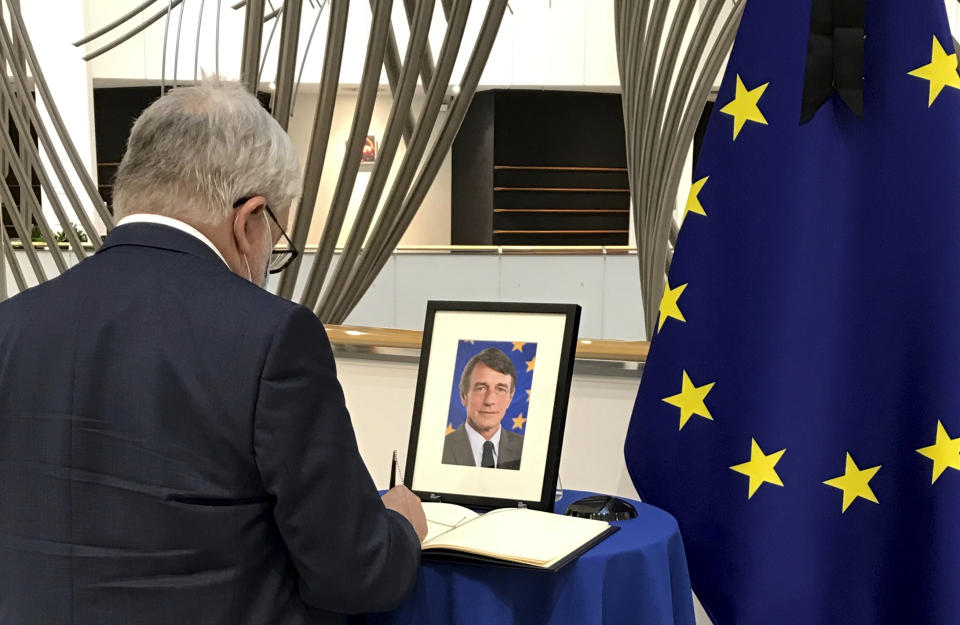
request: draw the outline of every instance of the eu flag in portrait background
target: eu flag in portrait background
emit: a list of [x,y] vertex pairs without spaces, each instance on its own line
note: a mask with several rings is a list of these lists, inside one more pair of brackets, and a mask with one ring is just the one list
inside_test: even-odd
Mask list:
[[846,624],[960,624],[960,77],[942,0],[867,2],[864,47],[864,97],[862,122],[834,95],[807,124],[799,124],[810,23],[810,2],[749,1],[709,124],[680,233],[625,447],[628,470],[642,497],[676,516],[684,538],[694,590],[717,625]]
[[509,357],[517,372],[517,380],[514,395],[501,421],[501,428],[521,435],[525,433],[530,395],[536,360],[537,342],[520,342],[465,340],[459,340],[451,390],[450,407],[446,428],[447,435],[461,426],[466,419],[466,413],[460,397],[459,385],[462,373],[470,359],[475,355],[488,348],[498,348]]

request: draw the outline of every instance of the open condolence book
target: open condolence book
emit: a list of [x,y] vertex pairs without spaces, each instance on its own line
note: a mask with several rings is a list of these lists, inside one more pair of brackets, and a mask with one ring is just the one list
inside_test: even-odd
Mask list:
[[438,559],[471,560],[503,565],[556,571],[619,529],[606,522],[520,508],[497,509],[481,515],[465,507],[444,503],[424,502],[423,506],[428,526],[428,534],[421,545],[425,556]]

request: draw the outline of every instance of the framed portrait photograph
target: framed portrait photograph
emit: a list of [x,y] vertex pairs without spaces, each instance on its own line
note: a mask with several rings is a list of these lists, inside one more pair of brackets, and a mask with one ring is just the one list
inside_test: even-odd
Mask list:
[[428,301],[406,469],[406,484],[425,501],[441,501],[479,508],[524,507],[552,511],[579,326],[580,306],[571,304],[554,304]]

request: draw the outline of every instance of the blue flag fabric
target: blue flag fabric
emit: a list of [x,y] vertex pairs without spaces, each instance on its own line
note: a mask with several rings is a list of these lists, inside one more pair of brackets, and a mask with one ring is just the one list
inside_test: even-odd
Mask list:
[[537,349],[537,342],[519,342],[468,340],[459,340],[450,395],[450,405],[446,427],[446,433],[450,433],[466,421],[466,412],[460,396],[460,381],[464,370],[472,357],[489,348],[499,349],[510,358],[516,370],[517,378],[513,397],[501,421],[501,428],[517,434],[525,434],[530,393],[532,386]]
[[676,515],[685,542],[694,590],[717,625],[826,624],[960,624],[960,75],[942,0],[867,2],[864,55],[864,119],[859,122],[835,95],[808,124],[799,124],[810,17],[810,2],[749,1],[706,134],[649,356],[625,444],[627,467],[643,499]]

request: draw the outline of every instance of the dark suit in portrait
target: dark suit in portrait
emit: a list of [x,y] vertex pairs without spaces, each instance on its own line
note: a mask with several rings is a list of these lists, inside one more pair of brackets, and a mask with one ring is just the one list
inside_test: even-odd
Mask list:
[[[449,464],[467,466],[477,466],[470,444],[465,424],[461,424],[459,428],[449,434],[445,435],[442,459],[442,464]],[[524,436],[501,428],[496,468],[519,470],[520,466]]]
[[385,507],[360,457],[324,327],[310,310],[274,296],[235,274],[201,241],[175,229],[155,224],[128,224],[113,230],[98,253],[64,274],[0,305],[0,621],[5,625],[310,625],[345,622],[341,613],[388,610],[400,602],[416,579],[421,544],[409,521]]

